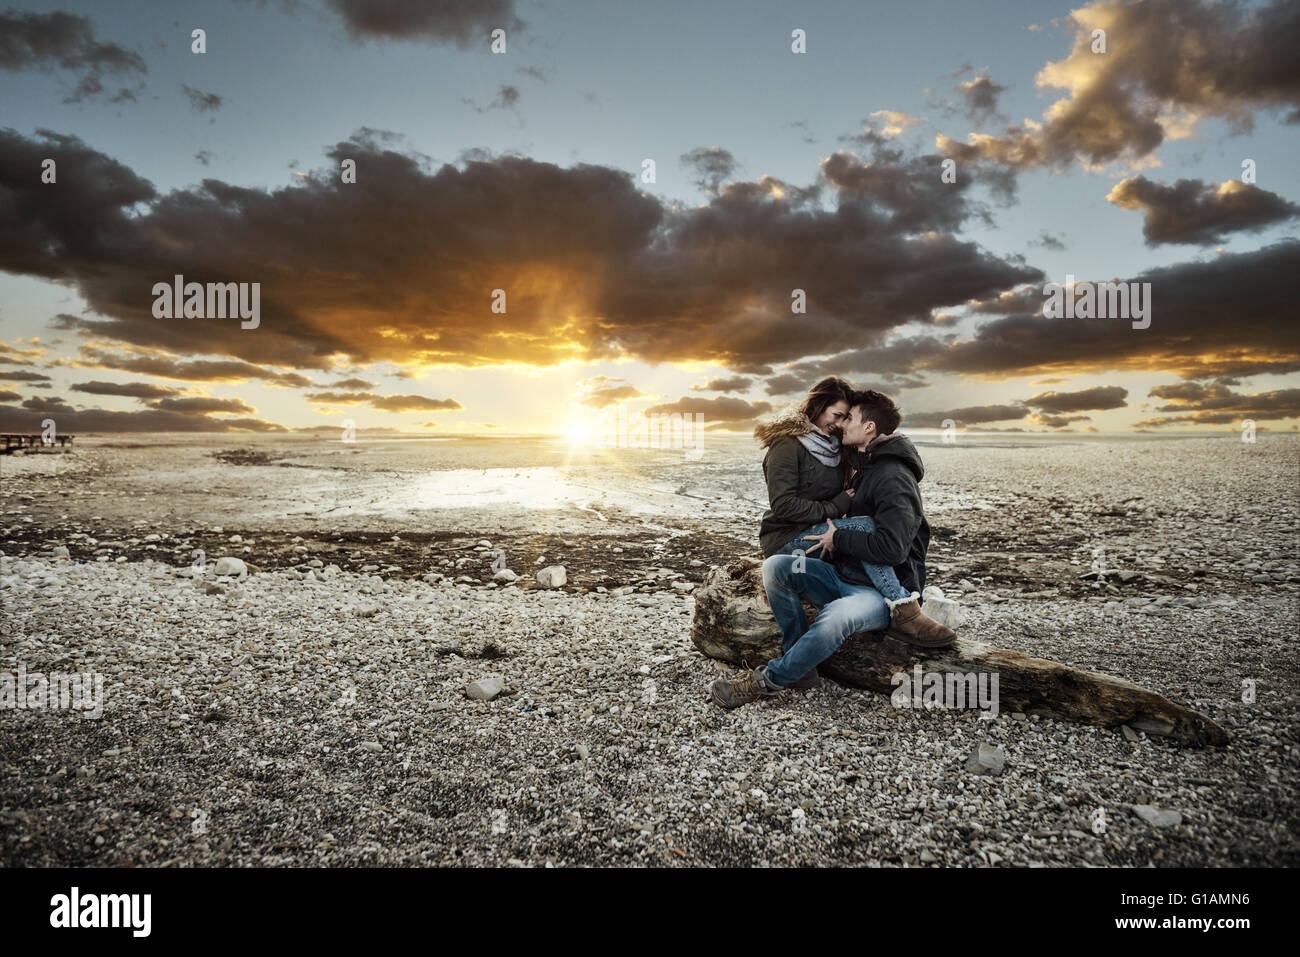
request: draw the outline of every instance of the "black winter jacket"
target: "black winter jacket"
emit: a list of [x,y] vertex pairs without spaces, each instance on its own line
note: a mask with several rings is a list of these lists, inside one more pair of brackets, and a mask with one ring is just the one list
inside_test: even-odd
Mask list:
[[893,567],[903,587],[916,592],[924,591],[926,577],[925,560],[930,538],[930,528],[925,518],[918,484],[924,474],[924,467],[918,451],[907,436],[897,435],[884,441],[867,453],[857,453],[859,470],[853,481],[854,494],[849,515],[872,515],[877,531],[836,530],[833,541],[835,570],[843,580],[852,584],[871,585],[870,580],[861,566],[861,561]]

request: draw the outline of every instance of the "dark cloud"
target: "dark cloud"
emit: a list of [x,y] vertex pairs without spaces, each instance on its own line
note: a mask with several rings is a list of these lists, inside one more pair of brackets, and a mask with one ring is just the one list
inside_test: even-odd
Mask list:
[[353,39],[378,38],[400,40],[427,40],[437,42],[451,42],[462,48],[478,43],[487,46],[492,29],[504,28],[508,35],[524,30],[525,24],[515,14],[514,0],[377,0],[327,0],[329,6],[340,14]]
[[1049,234],[1046,230],[1040,231],[1040,235],[1038,239],[1029,241],[1028,245],[1032,247],[1039,247],[1055,251],[1064,251],[1066,247],[1059,237]]
[[377,397],[375,394],[367,392],[346,392],[326,391],[315,393],[308,393],[303,397],[309,402],[332,405],[354,405],[369,401]]
[[[1258,7],[1193,0],[1148,0],[1138,3],[1117,3],[1100,0],[1070,12],[1075,41],[1068,57],[1047,64],[1036,77],[1038,87],[1064,89],[1067,95],[1047,109],[1042,123],[1009,128],[1000,135],[972,134],[965,145],[940,136],[940,149],[947,155],[973,162],[986,161],[1018,169],[1066,165],[1077,159],[1093,165],[1119,160],[1135,161],[1147,157],[1167,138],[1167,128],[1188,128],[1199,117],[1222,117],[1238,131],[1250,129],[1254,109],[1290,108],[1289,121],[1300,119],[1300,72],[1294,68],[1295,52],[1300,46],[1300,5],[1293,0],[1278,0]],[[1106,53],[1093,53],[1093,29],[1105,30]]]
[[1119,182],[1106,197],[1109,202],[1124,209],[1142,210],[1144,214],[1143,232],[1147,245],[1154,246],[1165,243],[1212,244],[1223,242],[1230,232],[1255,231],[1300,215],[1300,207],[1285,200],[1276,194],[1237,180],[1228,180],[1217,186],[1197,180],[1181,179],[1171,186],[1149,180],[1143,175]]
[[8,402],[15,401],[21,398],[20,394],[11,390],[0,388],[0,402]]
[[904,412],[902,427],[923,428],[944,428],[944,421],[952,419],[958,427],[969,426],[983,423],[1023,419],[1029,410],[1022,405],[1014,404],[997,404],[959,408],[942,411],[911,413]]
[[723,181],[733,176],[738,165],[731,151],[718,147],[698,147],[680,156],[682,164],[693,169],[695,173],[694,184],[703,192],[716,195]]
[[[1042,316],[1043,287],[1031,287],[971,305],[972,313],[995,313],[1003,316],[979,327],[971,338],[962,340],[915,337],[849,354],[849,368],[921,369],[1000,378],[1022,375],[1067,374],[1113,370],[1164,370],[1188,379],[1300,371],[1300,324],[1286,320],[1300,300],[1300,241],[1290,239],[1250,252],[1222,254],[1204,262],[1189,262],[1149,270],[1123,281],[1151,282],[1151,327],[1137,330],[1123,319],[1052,319]],[[823,365],[831,372],[841,357]]]
[[40,373],[9,371],[0,371],[0,380],[9,381],[17,381],[34,383],[51,381],[49,376]]
[[[254,380],[281,387],[303,388],[313,385],[310,379],[297,373],[287,373],[266,369],[242,360],[184,360],[163,356],[115,353],[91,346],[82,348],[78,359],[70,364],[80,368],[104,368],[187,381],[234,383]],[[91,327],[103,324],[87,323]]]
[[182,83],[182,88],[190,102],[191,107],[197,112],[203,112],[214,111],[220,108],[223,102],[222,97],[214,93],[206,93]]
[[97,395],[132,397],[140,399],[158,399],[179,394],[179,390],[173,388],[147,383],[115,383],[99,381],[73,384],[70,388],[74,391]]
[[[0,14],[0,69],[12,71],[60,68],[80,75],[73,91],[63,102],[75,102],[101,94],[104,90],[102,74],[148,73],[143,57],[116,44],[96,41],[94,23],[87,18],[60,11],[44,14],[17,11],[11,8]],[[123,89],[109,101],[114,102],[136,98],[129,90]]]
[[1172,417],[1148,419],[1136,424],[1143,426],[1159,426],[1167,424],[1187,422],[1207,424],[1220,424],[1248,419],[1280,419],[1300,417],[1300,387],[1250,394],[1238,393],[1222,383],[1207,384],[1191,382],[1184,382],[1153,387],[1150,396],[1167,400],[1167,404],[1158,407],[1157,412],[1180,413]]
[[716,378],[712,379],[702,386],[692,386],[692,391],[744,392],[748,390],[753,382],[750,378],[741,376],[731,376],[733,377]]
[[987,75],[981,75],[957,85],[956,89],[963,101],[966,113],[974,120],[985,120],[998,114],[998,95],[1007,88],[996,83]]
[[[627,384],[623,385],[601,385],[589,389],[588,393],[577,399],[578,404],[591,409],[603,409],[623,401],[647,397],[645,393],[633,386]],[[608,377],[596,377],[601,380]]]
[[329,388],[333,389],[354,390],[364,390],[374,388],[376,384],[372,382],[356,377],[341,380],[330,385]]
[[1027,420],[1032,424],[1040,425],[1050,428],[1064,430],[1070,423],[1078,421],[1089,421],[1091,417],[1084,415],[1069,416],[1039,413],[1032,413]]
[[647,415],[680,413],[689,415],[701,414],[706,427],[720,424],[730,427],[743,425],[751,422],[758,416],[771,411],[773,407],[771,403],[763,400],[752,402],[726,396],[709,399],[683,397],[676,401],[652,406],[644,410]]
[[1122,408],[1126,406],[1127,390],[1117,386],[1096,387],[1070,392],[1059,392],[1053,391],[1036,394],[1023,403],[1041,412],[1052,413],[1064,413]]
[[213,413],[253,413],[257,410],[238,398],[221,398],[201,396],[193,397],[168,397],[149,401],[148,404],[154,409],[188,415],[207,415]]
[[512,85],[503,85],[495,99],[485,106],[479,106],[477,102],[471,98],[462,98],[462,102],[472,107],[476,112],[483,113],[493,109],[510,109],[514,108],[519,99],[520,95],[518,88]]
[[45,410],[41,409],[24,411],[0,405],[0,431],[39,433],[42,417],[54,417],[59,432],[66,434],[94,432],[288,432],[287,428],[272,422],[251,417],[219,419],[207,416],[151,409],[128,412],[121,412],[97,409],[73,410],[65,406]]
[[[252,364],[316,370],[383,362],[478,366],[514,362],[546,366],[579,359],[712,362],[741,374],[766,374],[769,363],[859,347],[904,322],[930,323],[934,311],[1042,278],[1041,272],[929,227],[954,217],[928,208],[930,194],[897,191],[875,206],[868,183],[857,184],[829,211],[813,201],[818,189],[799,190],[772,178],[730,183],[705,206],[668,206],[641,192],[626,171],[581,164],[567,168],[513,156],[437,168],[362,136],[330,150],[331,165],[290,187],[268,192],[205,179],[200,187],[156,197],[150,184],[68,136],[30,141],[9,130],[0,136],[0,270],[75,282],[97,320],[65,317],[62,329],[170,355],[223,355]],[[189,282],[261,282],[261,324],[253,331],[222,320],[160,320],[152,317],[152,286],[179,273]],[[28,172],[47,154],[74,168],[69,188],[51,196]],[[358,161],[358,183],[341,184],[336,168],[344,157]],[[790,315],[791,290],[808,292],[808,315]],[[494,289],[507,292],[507,314],[491,312]],[[137,202],[149,207],[138,215],[126,215]]]
[[391,395],[372,398],[370,403],[375,409],[392,412],[433,411],[443,410],[460,411],[464,408],[458,401],[450,398],[437,399],[416,395]]
[[765,393],[772,396],[783,395],[788,395],[805,390],[813,384],[812,380],[800,375],[786,373],[771,377],[764,382]]

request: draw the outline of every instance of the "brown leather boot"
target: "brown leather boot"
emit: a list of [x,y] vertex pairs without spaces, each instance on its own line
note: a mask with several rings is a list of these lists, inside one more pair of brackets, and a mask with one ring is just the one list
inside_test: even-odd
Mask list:
[[911,598],[886,603],[890,606],[890,624],[886,632],[887,635],[914,646],[930,648],[949,646],[957,637],[955,632],[924,614],[920,609],[919,596],[914,593]]

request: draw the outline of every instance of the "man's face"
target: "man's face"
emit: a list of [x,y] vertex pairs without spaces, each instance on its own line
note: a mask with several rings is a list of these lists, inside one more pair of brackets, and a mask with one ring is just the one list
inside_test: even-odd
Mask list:
[[862,408],[856,406],[851,409],[843,425],[841,441],[844,445],[858,447],[865,445],[876,433],[875,423],[862,418]]

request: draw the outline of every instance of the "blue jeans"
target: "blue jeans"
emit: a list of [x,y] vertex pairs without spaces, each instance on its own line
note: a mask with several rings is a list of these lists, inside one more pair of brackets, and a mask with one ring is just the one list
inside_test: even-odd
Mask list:
[[[893,601],[910,598],[912,593],[901,586],[897,575],[891,566],[870,564],[863,560],[862,566],[869,579],[884,598]],[[780,549],[775,554],[792,555],[796,550],[804,551],[809,543],[805,544],[803,540],[807,536],[824,534],[828,529],[827,523],[823,522],[805,530]],[[845,529],[871,532],[875,531],[876,526],[872,517],[863,515],[834,519],[837,529]]]
[[[765,560],[762,567],[763,581],[770,607],[783,635],[782,657],[769,660],[764,673],[768,684],[780,688],[788,687],[833,654],[848,636],[859,632],[884,630],[890,622],[890,613],[881,594],[872,587],[849,584],[840,579],[830,564],[819,560],[787,555],[773,555]],[[800,600],[801,596],[822,609],[810,629]],[[801,570],[795,565],[802,560]]]

